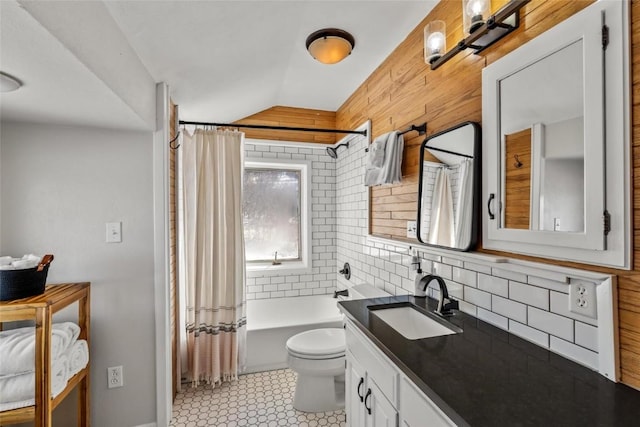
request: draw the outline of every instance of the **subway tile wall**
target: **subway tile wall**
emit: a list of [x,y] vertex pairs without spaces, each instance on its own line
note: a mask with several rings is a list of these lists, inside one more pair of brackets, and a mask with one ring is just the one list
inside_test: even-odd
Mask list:
[[[598,369],[598,320],[568,312],[568,284],[486,264],[469,255],[457,253],[450,257],[434,255],[418,251],[424,272],[434,272],[445,279],[450,293],[459,300],[461,310],[532,342],[596,370]],[[351,263],[352,275],[350,282],[338,275],[338,287],[343,288],[362,283],[370,283],[394,295],[413,293],[415,273],[411,264],[411,255],[405,245],[395,245],[367,238],[367,189],[364,185],[365,150],[367,143],[363,136],[352,139],[348,150],[342,151],[337,161],[336,178],[336,205],[337,256],[334,266],[334,271],[345,262]],[[437,298],[437,290],[429,288],[429,294]]]
[[247,271],[247,300],[327,294],[333,293],[336,288],[336,206],[335,173],[336,161],[326,154],[324,145],[309,148],[305,146],[245,142],[245,158],[261,158],[279,160],[305,160],[311,162],[311,192],[312,264],[311,273],[293,274],[285,271],[280,275],[267,274],[257,271]]

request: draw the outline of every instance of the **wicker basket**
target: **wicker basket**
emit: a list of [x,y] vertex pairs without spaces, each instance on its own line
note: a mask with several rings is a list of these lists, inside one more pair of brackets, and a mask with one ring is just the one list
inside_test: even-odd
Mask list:
[[6,301],[24,298],[37,295],[44,293],[46,280],[50,263],[53,258],[53,255],[46,255],[40,265],[34,268],[15,270],[0,270],[0,301]]

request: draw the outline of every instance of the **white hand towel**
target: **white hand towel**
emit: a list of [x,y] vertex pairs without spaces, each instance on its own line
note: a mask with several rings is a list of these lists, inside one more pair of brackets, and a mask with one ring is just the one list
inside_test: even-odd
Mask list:
[[[26,327],[24,328],[15,329],[0,332],[0,375],[15,374],[33,371],[35,367],[35,327]],[[75,324],[71,322],[65,322],[52,325],[51,348],[51,359],[55,360],[66,351],[77,338],[80,332],[80,328]]]
[[379,159],[379,154],[367,156],[367,164],[365,172],[365,180],[364,184],[367,186],[373,186],[385,184],[391,184],[401,182],[402,178],[402,174],[401,169],[404,143],[403,138],[396,130],[379,136],[374,141],[369,150],[373,150],[373,146],[382,146],[382,142],[378,145],[379,141],[386,141],[384,144],[384,155],[382,165],[378,167],[374,163],[374,159]]
[[[8,375],[0,376],[0,403],[7,403],[23,401],[35,398],[35,372],[30,372],[17,375]],[[51,393],[53,397],[63,391],[67,383],[68,377],[67,357],[63,355],[52,362],[51,371]]]
[[379,168],[383,166],[385,158],[385,152],[387,140],[387,134],[377,137],[369,148],[369,156],[368,160],[370,167]]
[[88,364],[89,358],[89,353],[88,346],[86,340],[77,340],[64,354],[68,361],[68,377],[69,379],[75,375],[79,372]]

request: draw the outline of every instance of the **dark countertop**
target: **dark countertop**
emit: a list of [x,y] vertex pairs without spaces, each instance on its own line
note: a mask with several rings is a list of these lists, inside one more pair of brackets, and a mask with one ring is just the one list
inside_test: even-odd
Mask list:
[[609,427],[640,426],[640,392],[622,384],[613,382],[598,373],[469,315],[458,311],[448,320],[464,330],[459,334],[415,340],[408,340],[378,318],[369,315],[368,306],[404,302],[414,304],[423,309],[434,310],[437,302],[429,298],[415,298],[408,295],[361,300],[343,301],[339,303],[341,309],[374,344],[384,353],[437,405],[459,426],[485,427],[508,426],[543,426],[547,427],[566,426],[604,426]]

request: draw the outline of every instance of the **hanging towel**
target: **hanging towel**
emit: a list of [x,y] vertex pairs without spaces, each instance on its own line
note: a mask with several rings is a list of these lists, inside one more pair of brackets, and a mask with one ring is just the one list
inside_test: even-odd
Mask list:
[[[0,376],[0,410],[11,409],[3,405],[5,404],[9,405],[26,401],[31,403],[22,406],[28,406],[34,402],[35,392],[35,371],[14,375],[6,375]],[[68,378],[68,369],[66,356],[62,355],[51,363],[51,395],[54,397],[65,389]]]
[[367,157],[367,163],[365,173],[365,186],[373,186],[385,184],[392,184],[401,182],[402,178],[402,174],[401,169],[404,143],[403,138],[396,130],[388,133],[378,136],[371,145],[369,153]]
[[[26,327],[0,332],[0,375],[14,374],[28,372],[34,370],[35,362],[35,327]],[[51,341],[51,359],[55,360],[67,350],[79,336],[80,330],[79,326],[70,322],[52,324]]]

